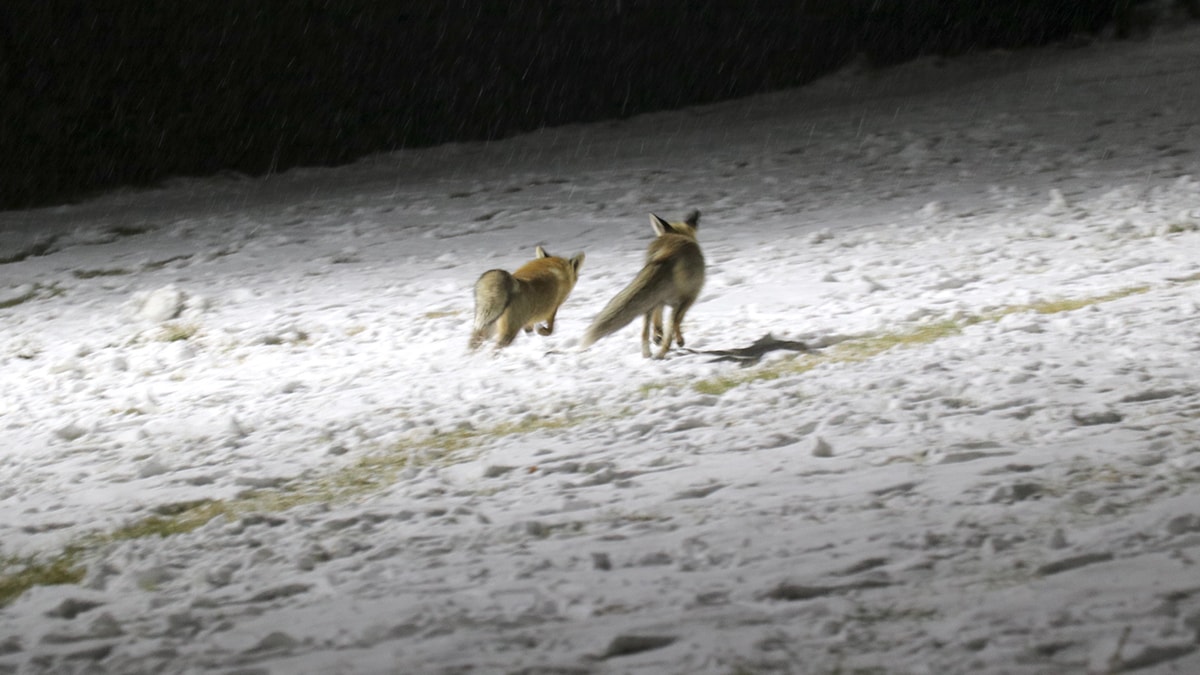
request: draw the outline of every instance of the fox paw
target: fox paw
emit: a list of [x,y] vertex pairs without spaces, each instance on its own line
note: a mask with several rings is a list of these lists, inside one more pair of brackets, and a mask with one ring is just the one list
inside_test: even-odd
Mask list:
[[551,326],[541,325],[543,326],[538,326],[537,331],[539,335],[543,336],[547,336],[551,335],[553,330]]

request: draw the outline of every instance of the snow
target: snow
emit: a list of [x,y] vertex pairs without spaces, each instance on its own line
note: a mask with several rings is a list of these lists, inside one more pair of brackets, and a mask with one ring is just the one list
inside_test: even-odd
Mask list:
[[[1200,29],[1164,29],[1145,41],[922,61],[879,73],[848,70],[806,88],[616,122],[549,129],[500,142],[404,151],[336,169],[297,170],[263,179],[178,179],[156,190],[118,192],[73,206],[0,215],[0,553],[8,580],[32,562],[69,558],[86,569],[79,583],[33,586],[0,610],[0,672],[478,673],[1171,672],[1200,672],[1200,183],[1199,179]],[[709,281],[685,323],[689,351],[642,360],[635,326],[579,350],[586,323],[635,274],[651,233],[647,212],[674,219],[697,207]],[[588,254],[552,337],[521,336],[506,351],[466,351],[476,276],[527,261],[538,244],[559,255]],[[166,537],[133,528],[198,514]]]

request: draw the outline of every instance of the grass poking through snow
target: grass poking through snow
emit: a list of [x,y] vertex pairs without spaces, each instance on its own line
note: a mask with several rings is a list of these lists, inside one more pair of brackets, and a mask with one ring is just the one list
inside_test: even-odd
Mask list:
[[196,335],[199,330],[199,325],[192,323],[186,323],[172,322],[163,325],[159,334],[157,340],[163,342],[169,342],[184,341],[189,339]]
[[[828,363],[855,363],[865,361],[891,349],[926,345],[960,334],[967,326],[998,321],[1008,315],[1030,312],[1041,314],[1054,314],[1072,311],[1148,292],[1150,286],[1137,286],[1102,295],[1085,298],[1048,300],[1027,304],[1008,306],[960,319],[949,319],[923,324],[904,330],[863,336],[843,341],[822,351],[789,357],[743,373],[724,374],[693,383],[692,388],[700,393],[720,395],[742,384],[774,380],[784,376],[802,374],[820,365]],[[668,387],[670,383],[644,384],[640,391],[646,395],[656,390]]]
[[[463,428],[411,439],[367,456],[324,476],[302,476],[278,488],[253,491],[229,500],[206,500],[162,507],[155,513],[111,532],[86,535],[49,560],[17,559],[0,560],[0,608],[33,586],[79,583],[85,574],[84,555],[112,542],[186,534],[221,516],[231,520],[251,515],[284,511],[307,504],[342,502],[381,491],[398,481],[407,469],[466,461],[485,441],[573,427],[587,422],[625,417],[628,409],[614,413],[590,412],[552,417],[531,416],[478,429]],[[970,325],[998,321],[1008,315],[1029,312],[1052,314],[1067,312],[1147,292],[1151,287],[1139,286],[1088,298],[1055,300],[1005,307],[962,319],[937,321],[904,330],[849,339],[818,352],[782,359],[757,368],[724,374],[696,382],[669,381],[643,384],[638,393],[646,399],[659,390],[688,384],[699,393],[719,396],[741,385],[801,374],[825,364],[863,362],[892,349],[918,347],[957,335]],[[189,339],[196,329],[185,325],[174,339]]]
[[577,416],[551,417],[528,416],[520,420],[478,429],[456,429],[398,443],[380,452],[368,455],[328,475],[317,477],[301,477],[277,488],[251,491],[229,500],[203,500],[159,507],[154,514],[129,523],[111,532],[85,535],[60,554],[48,560],[18,559],[0,560],[0,608],[33,586],[79,583],[87,570],[82,562],[86,553],[116,542],[189,533],[220,517],[230,521],[258,514],[277,513],[308,504],[344,502],[385,489],[397,481],[405,470],[469,460],[471,450],[487,440],[566,428],[588,421],[627,415],[627,410],[611,415],[597,413]]
[[21,559],[11,558],[0,560],[0,607],[7,605],[27,590],[36,586],[43,586],[81,583],[87,570],[80,562],[80,549],[71,547],[50,560]]

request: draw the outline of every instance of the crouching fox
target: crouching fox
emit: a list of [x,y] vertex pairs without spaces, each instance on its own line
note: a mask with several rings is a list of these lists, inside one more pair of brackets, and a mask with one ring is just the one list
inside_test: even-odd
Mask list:
[[496,348],[501,348],[509,345],[521,329],[531,332],[539,321],[546,324],[537,327],[538,333],[545,336],[552,333],[557,311],[573,289],[585,254],[580,253],[569,259],[550,255],[538,245],[535,259],[528,262],[512,273],[499,269],[490,270],[482,274],[475,285],[475,318],[469,345],[470,349],[477,349],[483,341],[497,334]]
[[[696,235],[700,213],[694,210],[683,222],[667,222],[655,215],[650,215],[651,224],[657,236],[650,244],[644,266],[631,283],[613,298],[593,321],[581,343],[584,348],[625,326],[639,316],[643,316],[642,353],[645,358],[650,356],[650,329],[653,324],[654,339],[660,346],[656,358],[663,358],[674,340],[681,348],[684,344],[681,326],[684,316],[695,301],[705,281],[705,263]],[[671,320],[664,335],[663,314],[665,306],[672,309]]]

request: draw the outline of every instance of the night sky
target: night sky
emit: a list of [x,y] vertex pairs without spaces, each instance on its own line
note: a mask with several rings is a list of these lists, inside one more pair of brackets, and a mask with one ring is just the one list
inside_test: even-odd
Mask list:
[[119,185],[151,185],[162,178],[230,170],[257,176],[299,165],[337,165],[371,153],[459,140],[491,139],[545,126],[612,118],[747,95],[804,83],[861,55],[880,68],[924,54],[953,54],[998,47],[1012,48],[1092,35],[1111,23],[1130,0],[802,0],[791,2],[739,2],[731,0],[640,0],[468,2],[318,0],[98,3],[14,1],[0,5],[0,208],[11,209],[64,202]]

